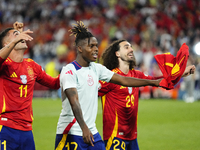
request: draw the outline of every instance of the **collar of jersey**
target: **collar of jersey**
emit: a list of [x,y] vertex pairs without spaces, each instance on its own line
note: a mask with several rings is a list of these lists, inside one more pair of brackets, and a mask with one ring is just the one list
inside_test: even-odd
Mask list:
[[76,69],[77,70],[81,69],[82,67],[80,64],[79,65],[77,61],[73,61],[72,63]]

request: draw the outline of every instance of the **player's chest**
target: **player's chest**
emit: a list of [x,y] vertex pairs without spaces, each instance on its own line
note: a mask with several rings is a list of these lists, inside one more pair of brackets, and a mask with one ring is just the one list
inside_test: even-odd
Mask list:
[[84,87],[91,88],[89,87],[93,88],[97,86],[98,84],[99,79],[97,75],[94,71],[88,70],[87,71],[83,71],[83,72],[77,74],[77,85],[81,87]]
[[33,67],[30,65],[24,64],[20,64],[18,65],[8,65],[5,67],[2,75],[4,79],[6,79],[9,83],[9,81],[20,84],[29,84],[33,82],[34,82],[35,78],[35,75]]
[[130,95],[134,94],[135,95],[138,91],[139,89],[136,87],[127,87],[119,85],[115,85],[115,87],[113,91],[114,93],[118,93],[118,94],[123,96],[124,95]]

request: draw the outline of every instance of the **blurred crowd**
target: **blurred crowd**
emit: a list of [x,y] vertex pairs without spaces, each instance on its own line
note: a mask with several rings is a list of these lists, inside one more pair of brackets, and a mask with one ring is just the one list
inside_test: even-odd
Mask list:
[[[182,44],[186,43],[189,47],[190,56],[187,64],[194,64],[197,70],[195,74],[186,78],[182,79],[175,89],[177,90],[163,91],[153,90],[149,87],[141,88],[141,98],[158,97],[171,97],[183,99],[184,96],[190,99],[200,99],[197,91],[200,91],[200,57],[194,52],[194,47],[200,40],[200,1],[196,0],[110,0],[25,0],[0,0],[0,30],[11,26],[16,21],[23,22],[25,26],[25,30],[30,29],[34,31],[33,35],[34,40],[28,43],[29,48],[26,53],[26,56],[32,58],[37,62],[52,76],[57,76],[61,70],[62,66],[74,60],[76,56],[76,52],[74,44],[74,39],[68,31],[76,21],[83,21],[99,42],[99,59],[104,50],[111,41],[118,39],[126,39],[132,44],[137,63],[137,68],[147,74],[154,76],[159,76],[161,74],[153,55],[169,52],[175,56]],[[185,88],[191,87],[191,91]]]

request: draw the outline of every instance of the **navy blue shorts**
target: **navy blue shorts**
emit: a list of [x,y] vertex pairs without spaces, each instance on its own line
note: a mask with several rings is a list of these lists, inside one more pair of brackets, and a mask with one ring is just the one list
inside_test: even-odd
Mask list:
[[55,150],[70,150],[68,149],[73,150],[105,150],[105,145],[101,138],[101,137],[99,133],[95,133],[97,134],[93,135],[94,139],[94,143],[93,141],[94,147],[91,146],[85,143],[84,142],[82,136],[73,135],[67,134],[57,134],[56,137],[55,146]]
[[35,144],[34,142],[33,135],[32,131],[23,131],[14,129],[4,126],[0,125],[0,150],[35,150]]
[[133,140],[123,140],[119,138],[115,137],[114,138],[113,140],[108,140],[104,141],[106,148],[106,150],[116,150],[114,149],[123,150],[139,150],[137,139]]

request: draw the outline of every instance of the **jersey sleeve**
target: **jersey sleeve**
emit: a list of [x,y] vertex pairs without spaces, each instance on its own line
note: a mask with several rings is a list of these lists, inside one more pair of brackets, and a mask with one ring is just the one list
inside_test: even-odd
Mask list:
[[100,80],[108,82],[110,81],[114,73],[114,72],[111,71],[104,66],[100,64],[98,64],[98,68],[101,70],[99,70],[100,74],[99,79]]
[[98,96],[102,96],[109,92],[111,89],[110,88],[110,84],[112,84],[104,81],[101,81],[100,79],[99,83],[98,94]]
[[0,70],[1,70],[3,62],[6,60],[4,58],[3,60],[0,56]]
[[60,81],[59,77],[61,76],[57,76],[56,78],[52,77],[45,72],[40,65],[34,62],[35,63],[35,67],[37,74],[36,82],[37,81],[39,83],[52,89],[59,89],[60,87]]
[[76,75],[73,69],[68,66],[67,67],[63,67],[63,68],[60,75],[60,84],[62,87],[63,91],[70,88],[76,88]]

